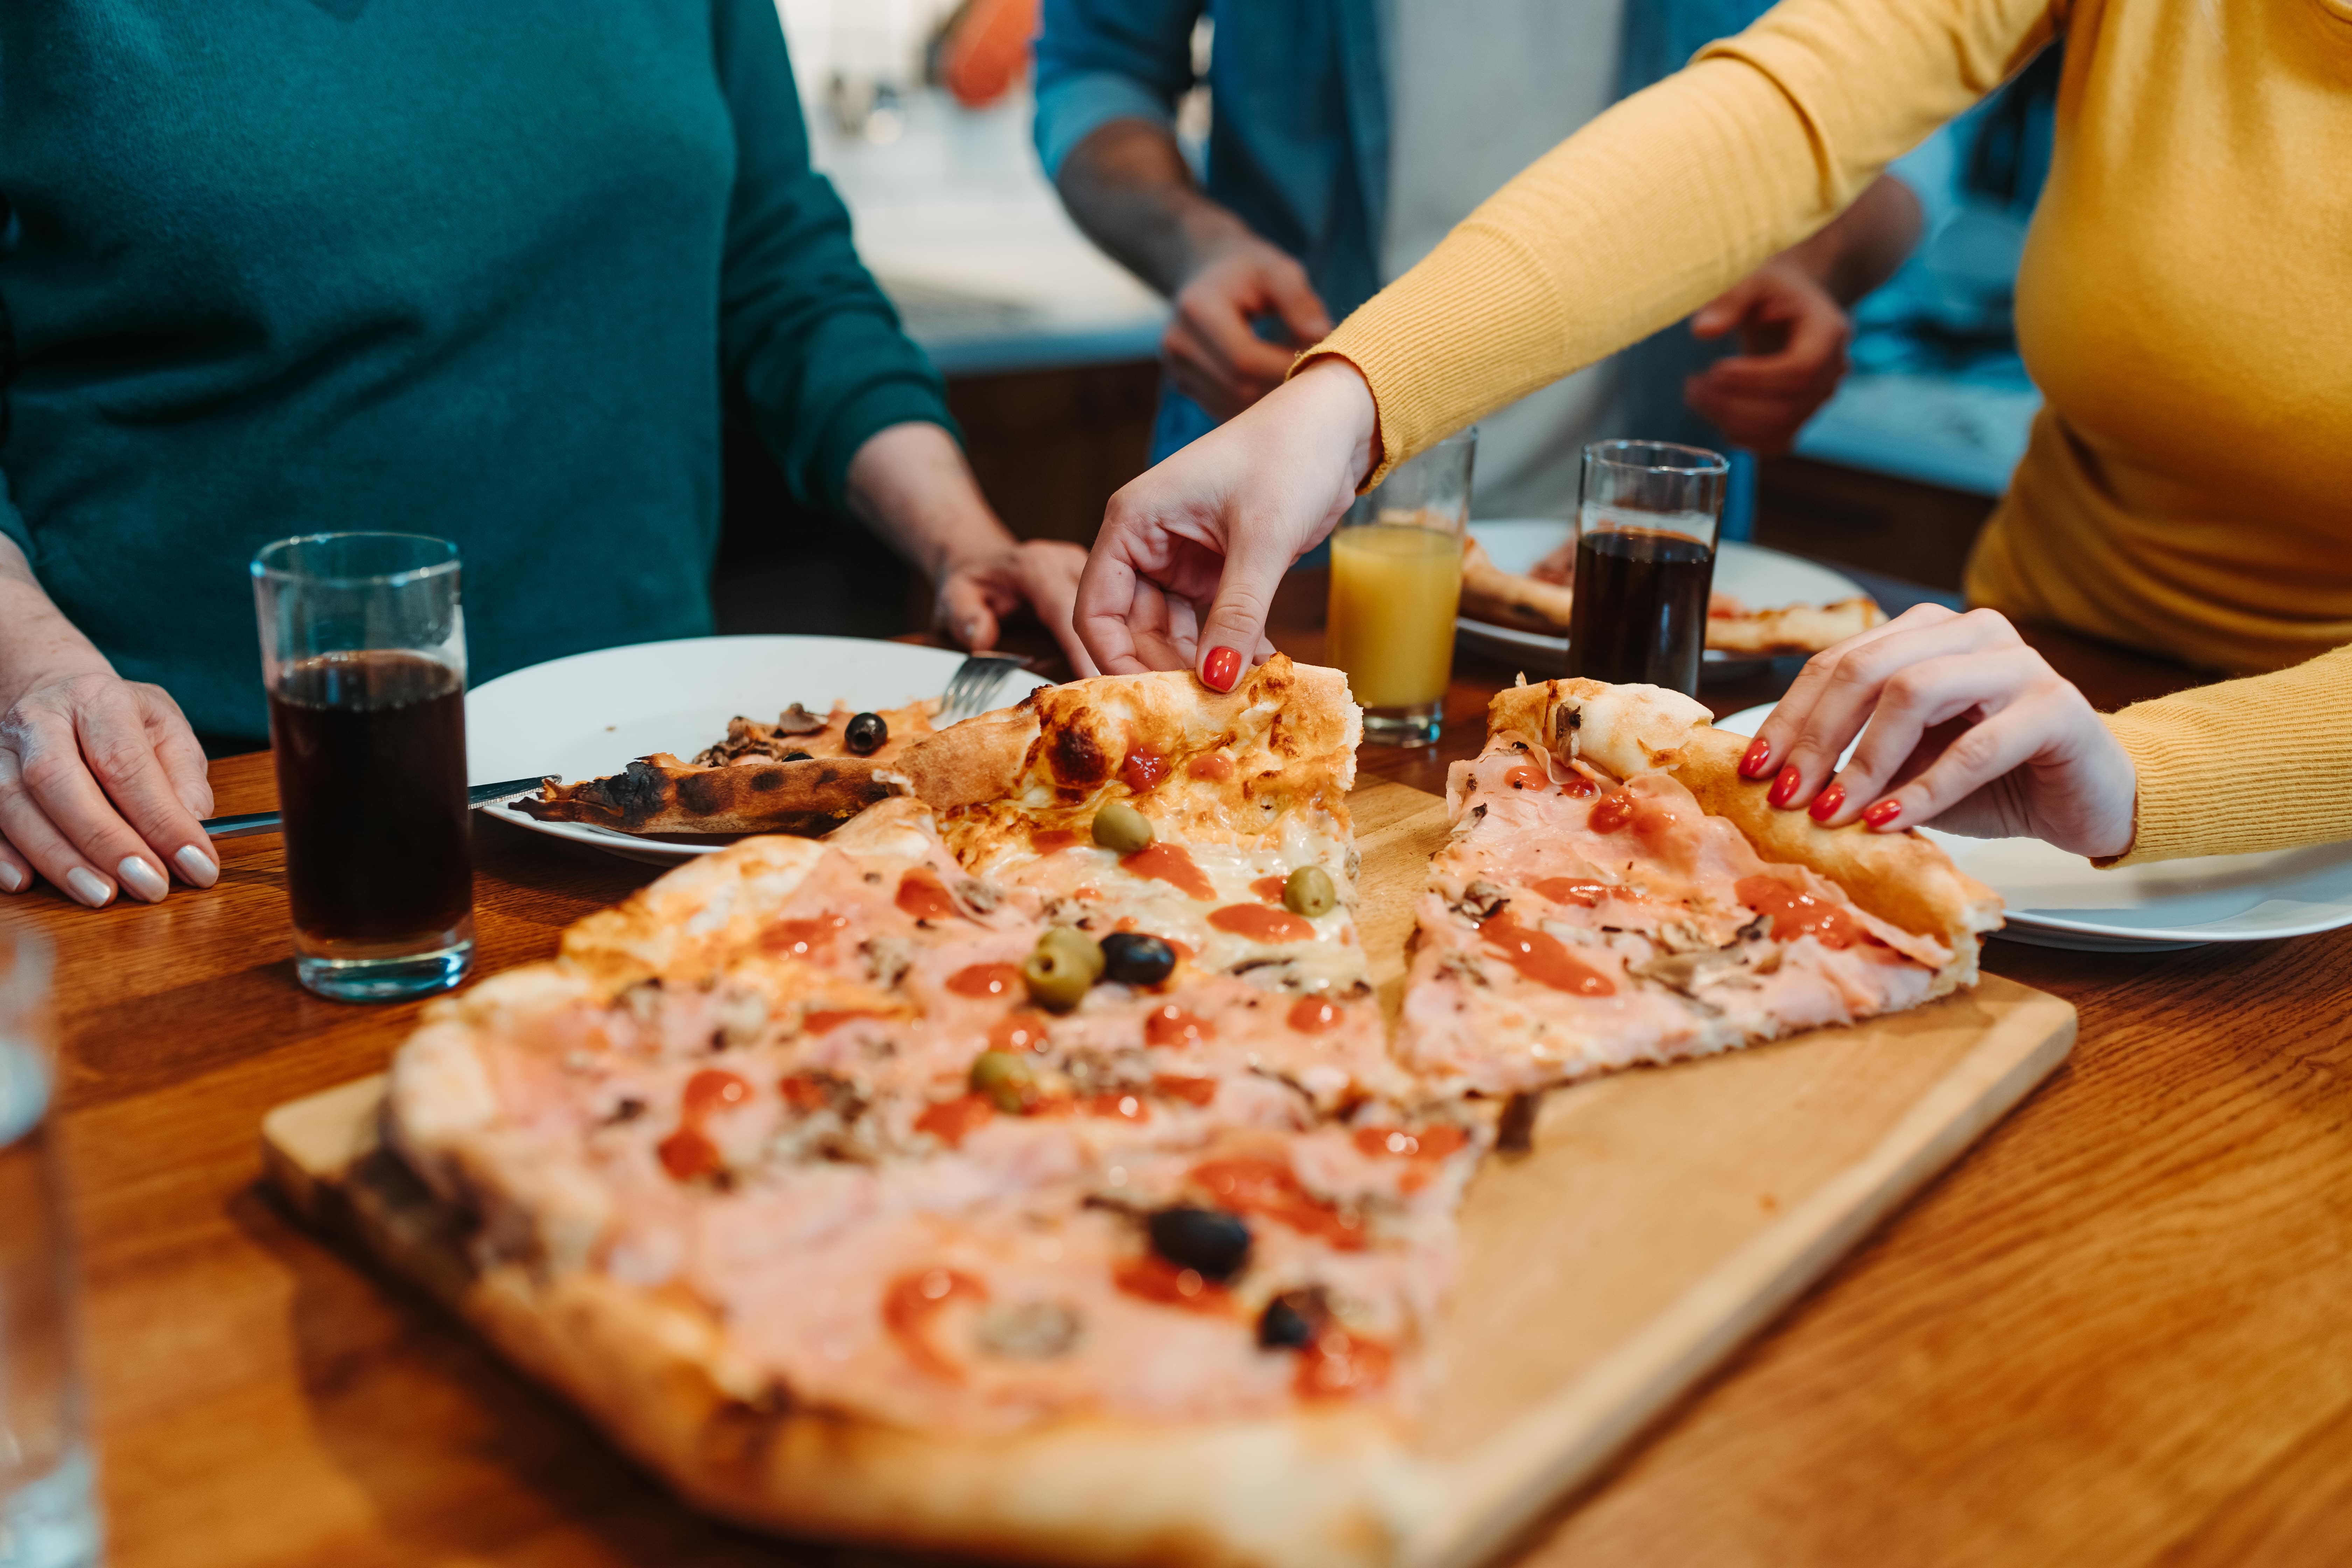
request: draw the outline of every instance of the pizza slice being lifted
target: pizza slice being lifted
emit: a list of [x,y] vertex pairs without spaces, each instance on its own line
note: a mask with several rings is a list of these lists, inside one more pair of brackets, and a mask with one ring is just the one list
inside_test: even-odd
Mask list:
[[1713,728],[1700,703],[1659,688],[1559,680],[1503,691],[1490,705],[1486,749],[1449,773],[1453,838],[1435,858],[1421,905],[1399,1048],[1405,1066],[1464,1091],[1494,1095],[1532,1090],[1628,1065],[1664,1062],[1915,1006],[1975,981],[1981,932],[2000,925],[2000,900],[1916,835],[1822,828],[1804,814],[1770,808],[1764,785],[1737,773],[1747,740]]

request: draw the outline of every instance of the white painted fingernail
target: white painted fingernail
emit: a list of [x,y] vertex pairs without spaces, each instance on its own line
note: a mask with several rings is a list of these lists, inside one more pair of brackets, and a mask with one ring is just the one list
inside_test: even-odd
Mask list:
[[160,901],[169,891],[168,880],[162,872],[140,857],[131,856],[123,858],[118,865],[117,873],[122,883],[141,898],[150,902]]
[[209,888],[216,881],[218,875],[217,864],[194,845],[188,845],[174,852],[173,860],[185,879],[197,888]]
[[28,879],[12,864],[0,859],[0,889],[11,893],[20,892],[27,884]]
[[113,899],[114,891],[101,878],[86,868],[77,866],[67,874],[66,880],[68,891],[80,901],[92,908],[102,908]]

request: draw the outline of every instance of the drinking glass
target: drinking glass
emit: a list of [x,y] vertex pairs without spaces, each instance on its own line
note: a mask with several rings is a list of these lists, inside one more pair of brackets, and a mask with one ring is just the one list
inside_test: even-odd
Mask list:
[[1584,447],[1568,654],[1568,674],[1608,682],[1653,684],[1696,696],[1704,647],[1716,547],[1730,465],[1723,456],[1702,448],[1661,442],[1614,439]]
[[1435,742],[1443,723],[1443,700],[1450,676],[1476,436],[1475,426],[1440,443],[1393,470],[1377,488],[1353,503],[1332,536],[1327,647],[1329,660],[1347,674],[1354,699],[1364,708],[1364,739],[1377,743],[1419,746]]
[[453,986],[467,973],[474,945],[464,705],[466,658],[457,548],[448,542],[415,534],[357,532],[299,536],[264,546],[252,565],[300,981],[314,993],[341,1001],[396,1000]]
[[55,1075],[46,1026],[50,950],[36,936],[0,934],[0,1563],[9,1568],[84,1568],[101,1560],[102,1531],[95,1494],[95,1472],[85,1430],[85,1401],[71,1302],[72,1270],[62,1189],[48,1116]]

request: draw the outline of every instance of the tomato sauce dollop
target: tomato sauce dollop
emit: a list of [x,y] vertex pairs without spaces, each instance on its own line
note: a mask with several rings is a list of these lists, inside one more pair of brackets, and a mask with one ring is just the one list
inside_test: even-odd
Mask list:
[[1245,939],[1266,943],[1303,942],[1314,940],[1317,931],[1309,921],[1285,910],[1260,905],[1230,905],[1215,910],[1208,918],[1211,926]]
[[1048,1021],[1043,1015],[1029,1009],[1017,1009],[990,1026],[986,1037],[991,1049],[1010,1052],[1043,1052],[1048,1046]]
[[1279,904],[1284,897],[1287,879],[1284,874],[1275,873],[1255,879],[1250,885],[1251,891],[1268,903]]
[[803,1028],[805,1033],[823,1034],[856,1019],[889,1016],[880,1009],[854,1007],[839,1009],[814,1009],[803,1015]]
[[1339,1005],[1322,997],[1308,996],[1301,998],[1291,1006],[1286,1015],[1286,1026],[1294,1031],[1310,1035],[1325,1033],[1338,1026],[1343,1019],[1343,1011]]
[[1171,1002],[1163,1005],[1146,1016],[1144,1033],[1147,1044],[1155,1047],[1194,1044],[1214,1037],[1214,1029],[1207,1021],[1183,1011]]
[[1615,986],[1609,978],[1575,957],[1559,939],[1536,928],[1522,925],[1506,910],[1481,922],[1481,935],[1502,951],[1502,957],[1526,977],[1547,987],[1573,994],[1605,998],[1615,994]]
[[722,1168],[723,1163],[717,1146],[701,1131],[692,1126],[683,1126],[660,1142],[656,1152],[663,1167],[676,1180],[683,1182],[718,1173]]
[[917,920],[942,920],[955,917],[959,912],[945,889],[935,877],[920,872],[910,872],[902,879],[896,899],[897,908]]
[[1741,903],[1769,918],[1773,938],[1791,942],[1811,934],[1825,948],[1843,951],[1867,938],[1867,934],[1845,910],[1771,876],[1759,875],[1741,879],[1735,884],[1734,892]]
[[1505,774],[1502,782],[1506,786],[1516,789],[1541,789],[1549,783],[1545,773],[1532,767],[1521,765],[1511,769]]
[[1195,900],[1205,901],[1215,898],[1215,887],[1181,847],[1157,841],[1144,848],[1121,857],[1120,867],[1138,877],[1165,881]]
[[929,1341],[926,1331],[933,1316],[958,1299],[982,1303],[990,1298],[984,1282],[954,1269],[934,1268],[901,1276],[886,1289],[880,1312],[886,1328],[911,1362],[927,1373],[957,1383],[962,1380],[962,1369],[940,1354]]
[[914,1130],[936,1136],[950,1147],[959,1147],[965,1137],[993,1116],[995,1109],[986,1098],[976,1094],[966,1094],[956,1099],[930,1105],[914,1121]]
[[1218,1081],[1212,1078],[1173,1074],[1160,1074],[1151,1079],[1151,1088],[1154,1092],[1168,1098],[1181,1100],[1197,1107],[1204,1107],[1213,1101],[1218,1090]]
[[721,1069],[705,1069],[697,1072],[688,1079],[683,1089],[681,1102],[682,1116],[696,1121],[713,1111],[743,1104],[751,1098],[751,1084],[736,1073]]
[[1123,1292],[1161,1304],[1176,1306],[1204,1312],[1222,1313],[1231,1310],[1231,1292],[1190,1268],[1181,1268],[1157,1255],[1149,1253],[1116,1265],[1113,1277],[1116,1287]]
[[985,998],[1014,994],[1022,986],[1021,967],[1012,963],[975,963],[959,970],[949,977],[945,987],[951,993],[968,997]]
[[1442,1160],[1454,1154],[1467,1143],[1467,1134],[1460,1128],[1442,1123],[1410,1131],[1388,1127],[1364,1127],[1357,1130],[1353,1140],[1359,1150],[1370,1156],[1391,1155],[1407,1159]]
[[1220,782],[1231,779],[1235,772],[1235,765],[1230,758],[1219,753],[1208,753],[1193,757],[1187,765],[1187,774],[1195,779]]
[[846,916],[829,912],[811,919],[790,920],[775,922],[761,934],[761,944],[766,950],[796,957],[813,957],[825,949],[834,936],[846,928],[849,922]]
[[1634,800],[1629,793],[1622,790],[1604,797],[1592,807],[1588,817],[1588,827],[1593,832],[1602,834],[1613,833],[1627,826],[1634,816]]
[[1076,846],[1080,841],[1080,836],[1076,830],[1066,828],[1037,828],[1031,832],[1030,840],[1033,850],[1042,856]]
[[1307,1194],[1288,1164],[1271,1158],[1234,1157],[1207,1161],[1190,1172],[1190,1180],[1231,1212],[1257,1214],[1323,1240],[1341,1250],[1361,1250],[1368,1243],[1360,1219]]
[[1168,774],[1171,765],[1164,754],[1148,748],[1134,748],[1128,752],[1121,764],[1120,775],[1131,792],[1139,795],[1148,793]]

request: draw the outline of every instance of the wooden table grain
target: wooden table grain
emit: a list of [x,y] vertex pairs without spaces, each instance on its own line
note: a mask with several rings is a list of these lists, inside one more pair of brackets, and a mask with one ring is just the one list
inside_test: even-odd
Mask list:
[[[2062,953],[1996,942],[1986,967],[2068,998],[2083,1020],[2074,1058],[2042,1091],[1543,1528],[1524,1549],[1529,1564],[2166,1563],[2352,1561],[2352,932],[2143,956]],[[258,1186],[257,1123],[269,1106],[382,1068],[418,1007],[354,1007],[311,998],[295,984],[278,840],[228,841],[218,889],[92,912],[47,890],[0,900],[0,929],[37,927],[59,947],[62,1143],[69,1177],[113,1560],[121,1568],[881,1563],[876,1554],[762,1540],[693,1516],[446,1318],[294,1226]],[[562,925],[641,885],[650,869],[490,820],[478,830],[480,973],[549,955]],[[1420,752],[1364,752],[1365,771],[1431,788],[1479,739],[1485,699],[1512,672],[1465,662],[1452,688],[1445,741]],[[2183,682],[2182,672],[2050,638],[2053,658],[2109,702]],[[219,810],[264,809],[274,796],[266,756],[215,764]],[[1280,640],[1310,657],[1320,638],[1299,628]],[[1710,693],[1733,707],[1771,692]]]

